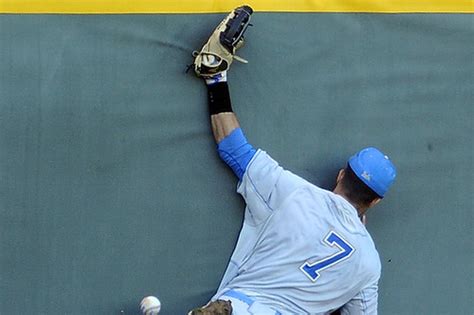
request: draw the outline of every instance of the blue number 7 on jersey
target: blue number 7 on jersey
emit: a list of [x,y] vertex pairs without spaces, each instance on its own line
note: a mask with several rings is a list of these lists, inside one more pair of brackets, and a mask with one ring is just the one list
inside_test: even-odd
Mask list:
[[333,247],[335,246],[339,248],[339,252],[338,252],[333,255],[313,263],[305,262],[300,268],[313,282],[317,280],[320,275],[318,272],[334,265],[350,257],[354,251],[354,247],[352,246],[335,232],[334,231],[330,231],[323,241],[329,246]]

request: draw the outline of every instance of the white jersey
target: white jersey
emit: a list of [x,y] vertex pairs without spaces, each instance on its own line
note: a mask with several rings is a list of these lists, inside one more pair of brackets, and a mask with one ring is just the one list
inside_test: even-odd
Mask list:
[[364,226],[360,221],[356,209],[343,198],[329,191],[324,190],[283,169],[263,151],[259,150],[249,164],[237,190],[247,202],[244,223],[235,250],[214,300],[230,289],[238,290],[262,304],[277,310],[282,314],[326,314],[344,305],[341,314],[377,314],[377,288],[381,267],[380,260],[372,239]]

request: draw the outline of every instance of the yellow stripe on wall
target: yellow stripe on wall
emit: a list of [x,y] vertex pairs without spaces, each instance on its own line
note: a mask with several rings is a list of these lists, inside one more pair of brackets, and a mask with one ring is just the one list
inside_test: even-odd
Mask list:
[[174,1],[166,0],[0,0],[0,13],[43,13],[102,14],[151,13],[216,13],[227,12],[235,7],[245,3],[251,5],[255,11],[264,12],[351,12],[384,13],[473,13],[474,0],[342,0],[223,0],[178,0]]

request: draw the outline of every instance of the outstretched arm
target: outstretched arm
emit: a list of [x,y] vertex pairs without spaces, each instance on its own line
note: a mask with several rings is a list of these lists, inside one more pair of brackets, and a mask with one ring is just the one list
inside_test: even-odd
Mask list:
[[256,151],[247,141],[241,129],[237,118],[232,109],[228,85],[224,76],[219,83],[214,80],[206,80],[208,95],[209,110],[211,117],[211,124],[212,130],[215,140],[218,145],[218,152],[220,156],[232,169],[239,179],[241,180],[251,159],[255,155]]
[[245,62],[242,58],[237,57],[235,54],[238,49],[243,46],[244,40],[243,35],[249,25],[250,19],[253,12],[252,8],[248,6],[242,6],[233,10],[216,28],[200,51],[192,52],[195,58],[193,63],[195,72],[199,77],[205,79],[207,87],[212,129],[215,139],[218,144],[218,150],[221,157],[233,170],[241,180],[249,162],[255,153],[255,149],[248,144],[240,128],[236,117],[232,110],[226,76],[228,70],[234,59]]

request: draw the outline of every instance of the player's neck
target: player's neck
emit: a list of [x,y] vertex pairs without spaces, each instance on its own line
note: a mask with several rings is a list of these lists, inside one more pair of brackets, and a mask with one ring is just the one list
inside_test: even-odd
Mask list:
[[332,192],[342,197],[346,200],[357,210],[358,214],[360,217],[364,215],[368,209],[368,207],[363,207],[351,201],[349,198],[341,188],[338,184]]

